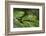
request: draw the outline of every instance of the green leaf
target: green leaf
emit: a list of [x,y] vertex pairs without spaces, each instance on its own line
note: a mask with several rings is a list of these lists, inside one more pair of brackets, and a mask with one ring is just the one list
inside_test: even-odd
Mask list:
[[24,11],[15,11],[14,13],[14,17],[18,18],[23,16],[24,15]]
[[34,15],[27,15],[23,17],[22,20],[22,21],[25,20],[31,20],[33,16]]
[[32,19],[30,20],[34,21],[37,20],[37,16],[33,15]]
[[13,21],[14,21],[14,27],[24,27],[22,23],[21,24],[19,20],[15,18]]
[[31,27],[30,24],[31,23],[27,21],[23,21],[23,26],[26,27]]
[[34,27],[39,27],[39,22],[40,21],[36,20],[34,25],[36,26]]

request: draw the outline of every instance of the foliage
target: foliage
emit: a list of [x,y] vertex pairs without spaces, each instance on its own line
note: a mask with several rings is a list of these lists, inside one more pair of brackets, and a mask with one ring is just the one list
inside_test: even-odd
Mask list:
[[18,28],[21,27],[39,27],[39,10],[37,9],[24,9],[14,8],[13,15],[13,23],[15,28],[18,27]]

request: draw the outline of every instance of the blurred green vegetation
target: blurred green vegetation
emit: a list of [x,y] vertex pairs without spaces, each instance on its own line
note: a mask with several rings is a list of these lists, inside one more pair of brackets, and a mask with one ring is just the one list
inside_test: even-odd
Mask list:
[[18,8],[14,8],[13,11],[13,20],[14,28],[15,28],[19,27],[17,28],[22,27],[20,28],[25,27],[39,27],[39,9],[30,9]]

